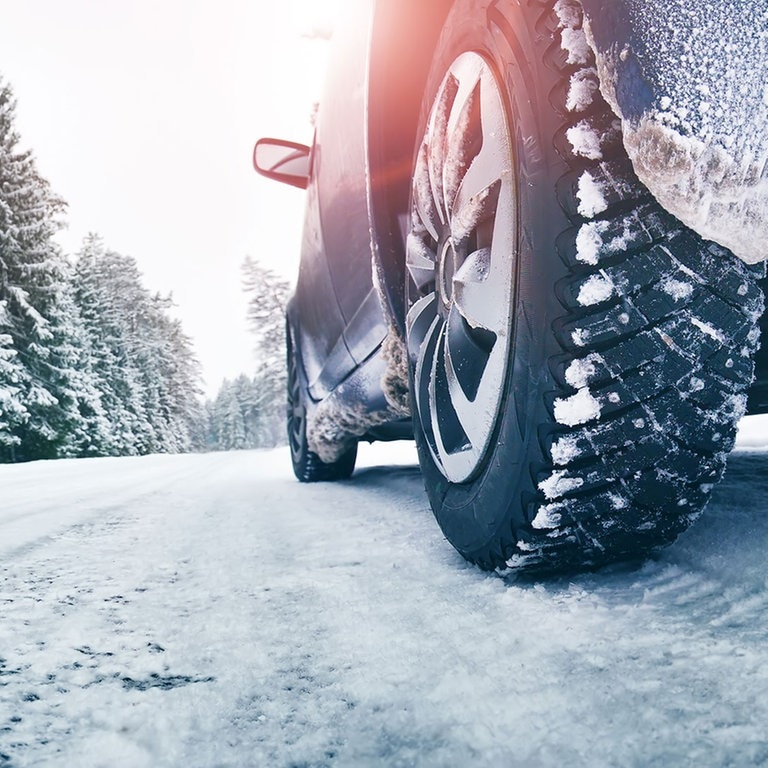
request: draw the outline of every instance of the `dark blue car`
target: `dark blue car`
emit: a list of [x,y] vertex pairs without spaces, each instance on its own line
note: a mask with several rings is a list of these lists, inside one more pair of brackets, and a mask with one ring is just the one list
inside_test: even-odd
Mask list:
[[260,173],[306,189],[307,203],[299,277],[287,314],[289,387],[288,427],[294,471],[302,482],[347,478],[354,469],[357,441],[415,437],[431,507],[446,537],[467,559],[489,569],[561,570],[586,568],[646,553],[671,541],[699,515],[722,472],[741,415],[768,411],[768,359],[760,353],[766,221],[768,16],[760,0],[692,4],[689,0],[582,0],[429,0],[350,0],[339,19],[312,148],[268,138],[257,143],[253,159]]

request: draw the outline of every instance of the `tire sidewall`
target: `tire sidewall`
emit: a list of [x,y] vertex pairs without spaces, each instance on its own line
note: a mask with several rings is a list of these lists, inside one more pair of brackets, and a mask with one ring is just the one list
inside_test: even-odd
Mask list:
[[[294,411],[296,404],[293,391],[294,385],[298,388],[299,398],[304,389],[304,383],[301,373],[299,355],[289,325],[286,330],[286,354],[288,374],[286,378],[287,382],[286,415],[286,427],[290,453],[294,473],[298,479],[302,479],[303,472],[308,459],[308,450],[306,438],[306,406],[302,401],[297,404],[304,409],[304,425],[298,429],[298,434],[293,434],[296,430]],[[298,449],[294,450],[294,437],[298,438]]]

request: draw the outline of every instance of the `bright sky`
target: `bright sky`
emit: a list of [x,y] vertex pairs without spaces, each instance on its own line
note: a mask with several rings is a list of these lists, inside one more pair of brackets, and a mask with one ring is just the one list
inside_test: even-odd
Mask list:
[[0,73],[14,88],[22,147],[34,150],[40,172],[69,204],[68,229],[59,238],[67,253],[76,252],[88,231],[99,232],[109,248],[136,257],[150,290],[172,291],[186,332],[192,337],[204,371],[207,394],[213,395],[224,378],[252,372],[251,340],[245,328],[245,298],[240,287],[240,265],[247,254],[291,278],[296,271],[304,193],[257,177],[250,164],[255,139],[267,135],[307,142],[311,141],[310,108],[319,95],[325,42],[301,36],[332,16],[333,0],[120,0],[0,0]]

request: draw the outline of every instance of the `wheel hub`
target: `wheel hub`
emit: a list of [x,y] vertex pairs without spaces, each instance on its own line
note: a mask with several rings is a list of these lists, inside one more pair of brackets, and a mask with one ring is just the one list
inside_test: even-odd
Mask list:
[[453,280],[457,265],[457,255],[453,244],[449,238],[443,244],[437,264],[437,283],[436,288],[441,300],[441,312],[446,320],[451,306],[453,295]]

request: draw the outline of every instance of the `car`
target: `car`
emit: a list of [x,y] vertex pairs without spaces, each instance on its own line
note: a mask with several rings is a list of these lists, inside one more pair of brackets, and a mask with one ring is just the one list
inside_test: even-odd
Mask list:
[[[740,254],[729,220],[737,236],[750,222],[766,235],[758,204],[765,189],[759,169],[742,175],[741,203],[750,177],[756,201],[739,210],[732,194],[706,228],[697,218],[706,202],[714,212],[728,147],[704,118],[704,98],[717,84],[698,80],[694,107],[678,101],[692,98],[678,57],[732,42],[717,15],[767,31],[759,0],[731,0],[691,30],[686,0],[647,0],[644,16],[642,0],[434,0],[357,0],[345,4],[336,29],[312,147],[269,137],[256,142],[253,162],[260,174],[307,190],[299,276],[287,309],[288,431],[294,474],[303,482],[341,480],[353,474],[358,441],[415,438],[429,503],[446,538],[469,561],[496,571],[563,572],[641,557],[673,541],[700,514],[721,475],[741,416],[768,411],[768,356],[757,352],[764,329],[761,252]],[[726,58],[728,82],[759,82],[759,93],[739,93],[735,110],[764,99],[767,36],[754,31],[745,58]],[[751,131],[758,145],[731,136],[734,153],[765,146],[765,122],[759,113],[742,114],[742,137]],[[685,215],[694,181],[702,199]]]

